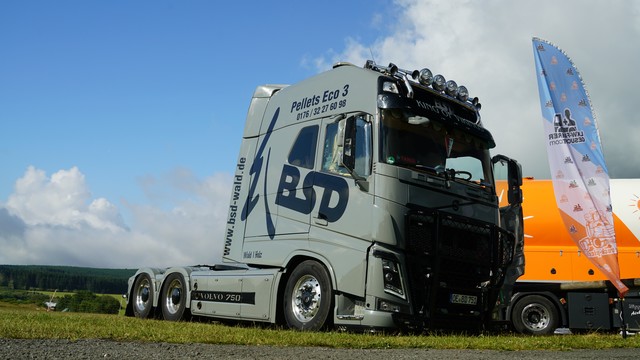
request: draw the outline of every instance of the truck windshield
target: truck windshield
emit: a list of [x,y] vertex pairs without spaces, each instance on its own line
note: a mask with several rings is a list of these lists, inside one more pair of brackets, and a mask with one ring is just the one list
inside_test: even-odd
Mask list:
[[447,126],[442,122],[413,114],[405,110],[395,109],[381,109],[380,134],[380,161],[392,165],[409,168],[419,171],[429,172],[435,175],[485,186],[492,186],[490,155],[486,143],[480,139],[459,129]]

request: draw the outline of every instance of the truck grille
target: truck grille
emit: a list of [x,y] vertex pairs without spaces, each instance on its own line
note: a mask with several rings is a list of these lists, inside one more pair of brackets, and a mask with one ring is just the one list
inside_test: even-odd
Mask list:
[[[501,269],[511,262],[512,240],[506,232],[492,224],[431,210],[411,210],[406,217],[406,254],[412,305],[415,314],[421,318],[425,326],[432,328],[468,327],[471,322],[477,321],[480,327],[489,305],[495,302],[494,294],[500,289],[502,276]],[[461,304],[455,299],[477,299],[476,303]]]

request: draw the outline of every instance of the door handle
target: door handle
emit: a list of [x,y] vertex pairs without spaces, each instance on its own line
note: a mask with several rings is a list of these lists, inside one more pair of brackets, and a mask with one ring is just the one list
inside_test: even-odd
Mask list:
[[318,216],[314,217],[314,223],[317,225],[324,226],[328,226],[328,221],[326,215],[319,213]]

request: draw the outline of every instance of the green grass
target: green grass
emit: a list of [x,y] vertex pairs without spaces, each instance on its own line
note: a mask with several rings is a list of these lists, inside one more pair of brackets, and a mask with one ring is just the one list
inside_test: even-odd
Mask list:
[[405,335],[359,334],[336,332],[304,332],[247,326],[232,326],[209,322],[171,322],[156,320],[143,320],[113,315],[49,312],[38,310],[33,306],[23,305],[19,306],[0,303],[0,337],[5,338],[36,339],[104,339],[118,341],[231,344],[287,347],[296,346],[318,346],[334,348],[364,348],[371,349],[394,348],[467,349],[482,349],[515,351],[544,349],[553,350],[627,348],[640,348],[640,335],[623,339],[620,335],[602,334],[571,335],[536,337],[513,335],[479,335],[473,336],[451,335]]

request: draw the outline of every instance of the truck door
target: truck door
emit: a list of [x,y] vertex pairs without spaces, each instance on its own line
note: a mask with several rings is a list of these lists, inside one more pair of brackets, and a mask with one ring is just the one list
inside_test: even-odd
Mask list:
[[346,278],[338,279],[340,284],[349,283],[353,292],[364,293],[366,261],[366,250],[370,246],[372,228],[371,223],[373,207],[373,192],[369,189],[372,176],[372,133],[371,116],[363,113],[358,113],[324,119],[322,123],[322,142],[319,151],[319,161],[313,183],[313,191],[315,199],[311,213],[311,227],[309,236],[311,248],[330,259],[339,278],[342,271]]
[[313,181],[315,174],[313,170],[316,158],[317,148],[317,141],[319,133],[319,125],[312,124],[303,127],[297,126],[291,126],[281,131],[282,139],[294,139],[284,156],[285,160],[281,169],[275,201],[278,211],[278,219],[276,229],[277,235],[305,234],[309,233],[309,217],[312,209],[313,197]]

